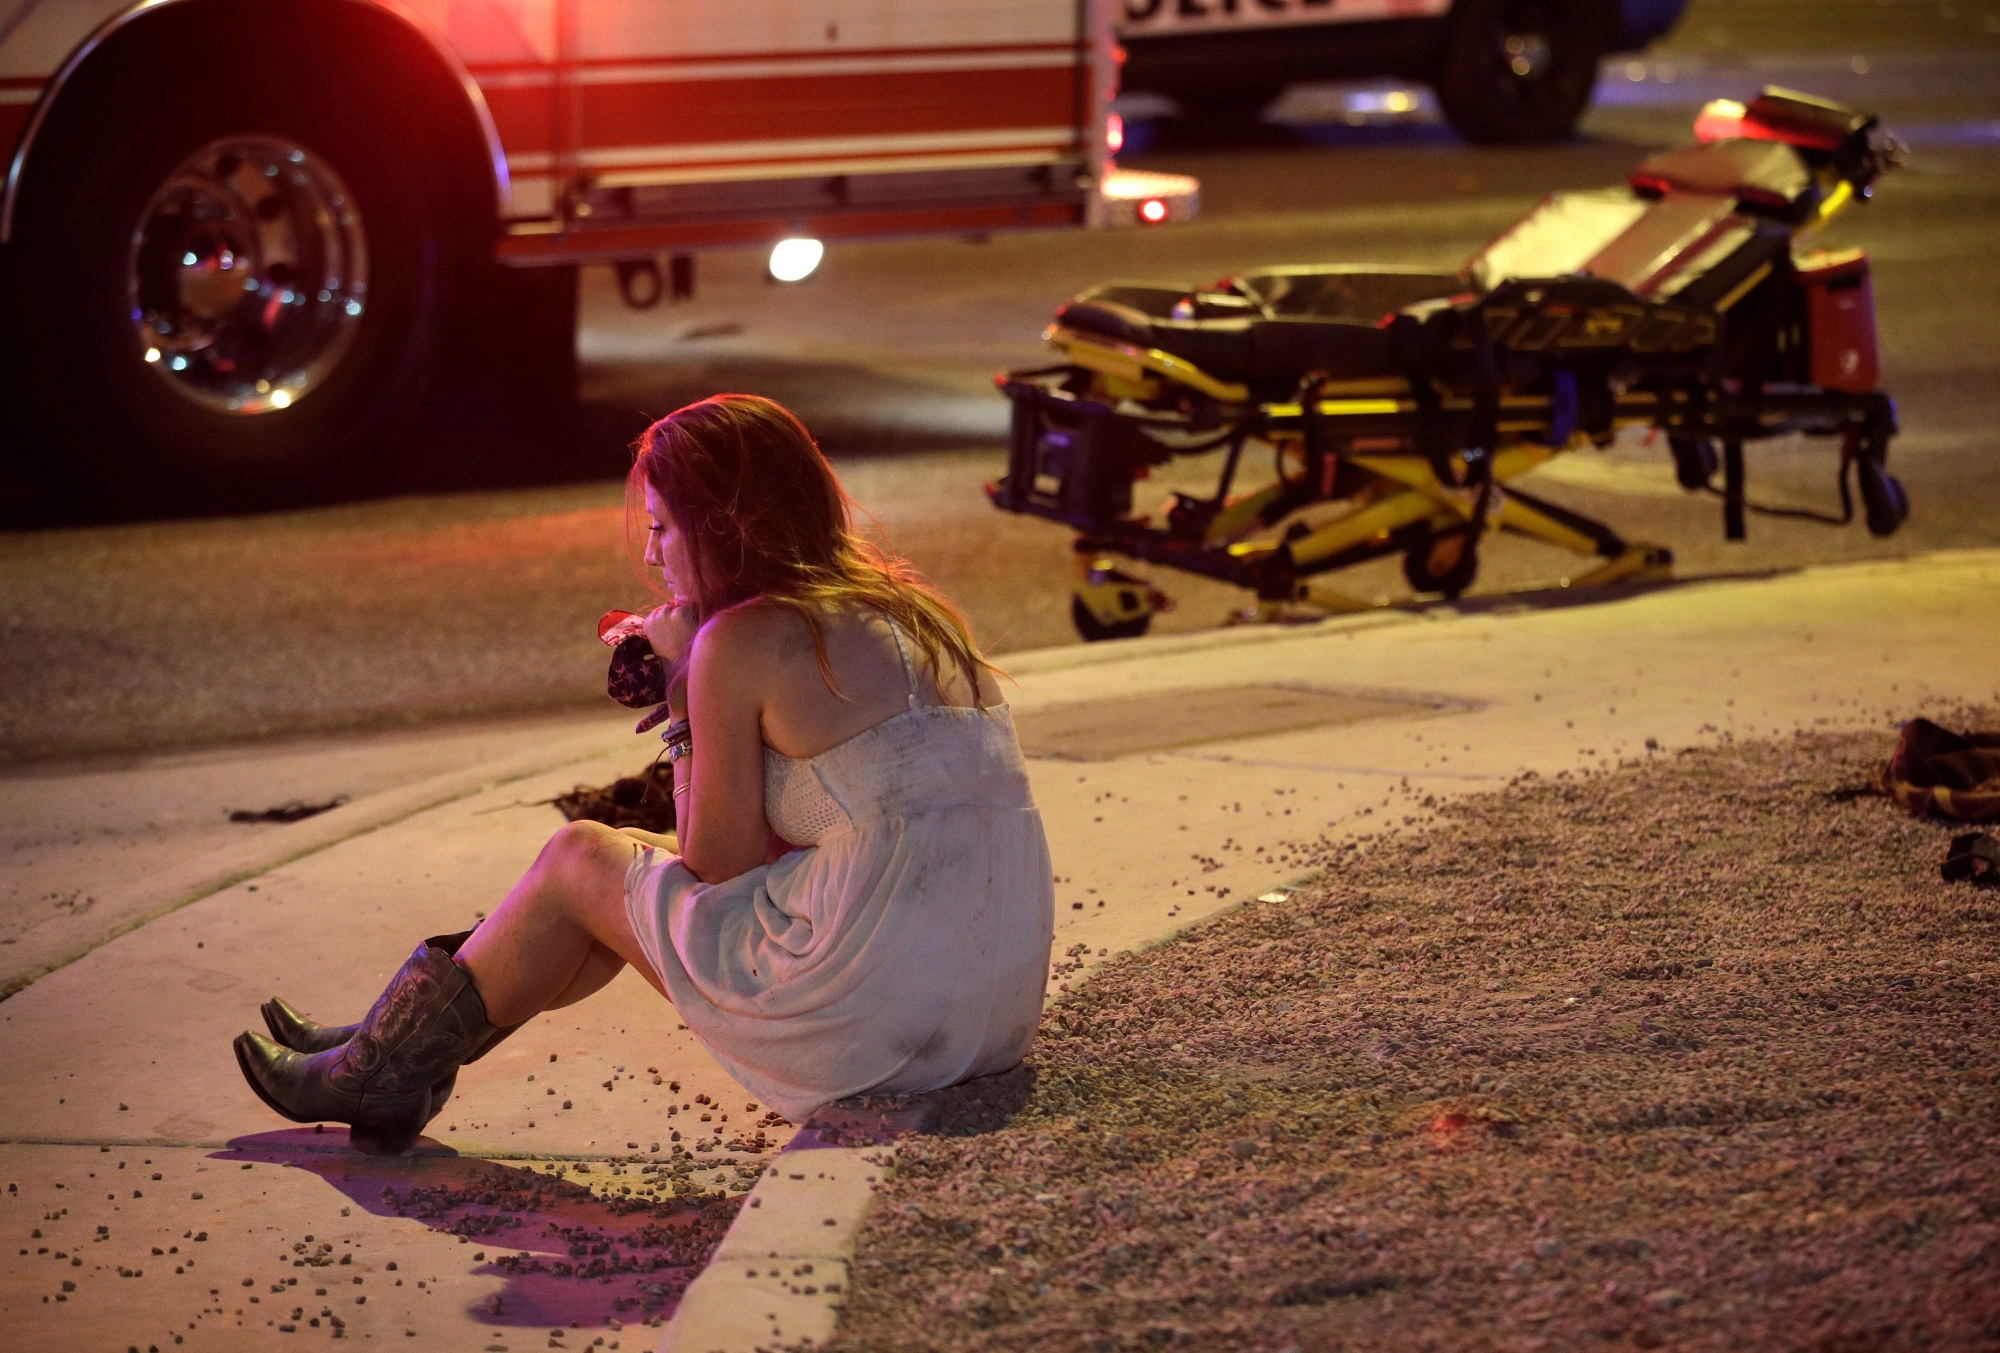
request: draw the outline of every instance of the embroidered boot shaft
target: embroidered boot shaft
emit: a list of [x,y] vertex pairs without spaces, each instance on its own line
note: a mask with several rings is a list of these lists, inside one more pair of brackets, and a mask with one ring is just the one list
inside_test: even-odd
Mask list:
[[[339,1047],[347,1042],[360,1027],[359,1023],[343,1025],[323,1025],[307,1017],[281,998],[275,996],[261,1007],[261,1013],[273,1039],[282,1046],[303,1053],[316,1053]],[[455,1070],[432,1087],[430,1117],[434,1119],[447,1103],[455,1087]],[[454,956],[473,932],[467,930],[428,938],[423,943]],[[464,1061],[468,1064],[479,1060],[522,1025],[499,1027],[490,1039]]]
[[501,1032],[487,1020],[483,1003],[466,970],[454,961],[450,950],[426,942],[415,950],[344,1044],[305,1055],[248,1031],[235,1040],[236,1057],[248,1083],[274,1110],[297,1122],[345,1122],[356,1149],[375,1154],[400,1154],[409,1149],[444,1097],[435,1092],[462,1064],[489,1046]]

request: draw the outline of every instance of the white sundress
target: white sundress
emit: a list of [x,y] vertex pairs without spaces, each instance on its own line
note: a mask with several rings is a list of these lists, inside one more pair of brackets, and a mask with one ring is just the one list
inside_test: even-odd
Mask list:
[[765,747],[765,814],[774,832],[803,849],[718,884],[706,884],[669,851],[646,847],[627,869],[625,899],[634,932],[683,1020],[751,1096],[798,1123],[823,1105],[858,1093],[919,1093],[1010,1068],[1023,1059],[1039,1022],[1053,939],[1053,877],[1047,845],[1007,705],[977,708],[922,704],[904,637],[890,621],[909,687],[909,708],[814,757],[794,760]]

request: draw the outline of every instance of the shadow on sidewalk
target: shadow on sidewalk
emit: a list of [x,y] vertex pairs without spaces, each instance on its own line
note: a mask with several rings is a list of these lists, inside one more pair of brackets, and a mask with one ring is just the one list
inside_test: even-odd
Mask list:
[[[695,1197],[668,1199],[602,1196],[569,1175],[609,1169],[603,1165],[557,1165],[556,1171],[461,1156],[426,1137],[404,1157],[368,1156],[350,1149],[345,1131],[298,1128],[239,1137],[210,1159],[281,1165],[313,1173],[372,1216],[410,1218],[472,1246],[470,1275],[504,1278],[506,1288],[475,1303],[466,1314],[481,1324],[504,1327],[594,1325],[613,1319],[657,1324],[672,1314],[688,1284],[705,1266],[741,1205],[741,1198]],[[315,1250],[295,1245],[294,1267],[334,1267],[331,1244]]]
[[1007,1071],[968,1080],[942,1090],[916,1095],[858,1096],[825,1106],[810,1118],[786,1147],[786,1152],[826,1147],[883,1145],[914,1134],[948,1137],[980,1135],[1010,1125],[1031,1098],[1038,1077],[1034,1068],[1024,1063]]
[[1641,596],[1720,582],[1761,581],[1801,573],[1798,567],[1775,566],[1771,568],[1734,570],[1690,575],[1650,582],[1623,582],[1581,587],[1551,586],[1462,597],[1453,601],[1435,596],[1414,598],[1389,607],[1421,613],[1437,611],[1467,615],[1480,614],[1509,614],[1558,610],[1622,601]]

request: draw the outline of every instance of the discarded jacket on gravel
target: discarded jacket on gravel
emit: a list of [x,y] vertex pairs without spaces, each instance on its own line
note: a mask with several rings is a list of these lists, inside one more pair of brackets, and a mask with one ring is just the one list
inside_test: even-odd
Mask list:
[[670,833],[676,831],[676,817],[672,786],[672,767],[658,760],[637,776],[621,777],[607,786],[577,785],[573,790],[550,800],[569,821],[588,819],[616,828],[634,827],[656,833]]
[[2000,732],[1991,731],[1957,734],[1923,718],[1907,721],[1880,781],[1883,792],[1916,815],[1932,814],[1969,822],[2000,821]]
[[1965,833],[1954,837],[1940,871],[1945,881],[1966,881],[1989,887],[2000,886],[2000,840],[1987,833]]

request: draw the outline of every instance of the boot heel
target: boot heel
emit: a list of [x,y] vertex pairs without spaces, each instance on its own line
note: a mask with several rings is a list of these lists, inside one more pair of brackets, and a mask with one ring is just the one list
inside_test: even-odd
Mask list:
[[372,1155],[397,1156],[407,1153],[422,1134],[432,1115],[430,1111],[430,1096],[426,1095],[388,1121],[378,1117],[367,1123],[350,1126],[350,1145],[359,1152]]

